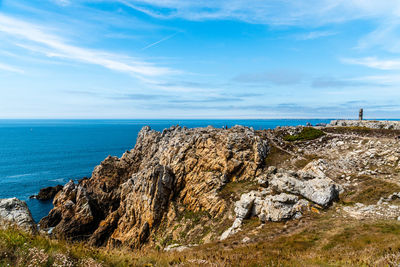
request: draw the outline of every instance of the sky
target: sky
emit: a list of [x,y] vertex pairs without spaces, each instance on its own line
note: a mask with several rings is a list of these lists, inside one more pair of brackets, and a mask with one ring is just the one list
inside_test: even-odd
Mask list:
[[400,1],[394,0],[229,0],[37,0],[0,0],[0,118],[134,119],[139,118],[181,119],[220,118],[357,118],[359,108],[363,108],[366,118],[400,118]]

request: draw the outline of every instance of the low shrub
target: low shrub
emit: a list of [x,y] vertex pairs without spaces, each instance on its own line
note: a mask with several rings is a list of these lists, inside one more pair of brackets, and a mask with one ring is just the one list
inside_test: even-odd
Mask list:
[[323,131],[316,129],[312,127],[306,127],[298,134],[292,135],[288,135],[284,136],[284,140],[287,141],[296,141],[313,140],[325,135],[325,134]]

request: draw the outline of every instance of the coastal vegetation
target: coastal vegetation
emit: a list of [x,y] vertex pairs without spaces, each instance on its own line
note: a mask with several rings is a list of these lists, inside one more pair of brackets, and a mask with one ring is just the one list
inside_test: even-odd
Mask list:
[[[274,223],[269,223],[260,230],[258,220],[247,220],[243,227],[244,232],[225,240],[197,246],[189,250],[180,252],[167,252],[160,249],[151,249],[147,248],[132,250],[125,248],[112,249],[91,247],[84,243],[75,243],[59,240],[53,240],[42,235],[32,235],[15,228],[0,231],[0,266],[169,266],[173,265],[186,266],[207,266],[213,264],[217,266],[346,266],[394,266],[400,259],[400,222],[379,220],[369,221],[361,221],[347,218],[345,224],[342,217],[335,217],[334,211],[324,211],[319,214],[315,213],[310,214],[299,221],[293,221]],[[243,237],[249,237],[252,241],[247,243],[243,243]]]
[[312,140],[316,139],[325,135],[326,134],[322,131],[318,129],[311,127],[304,127],[299,134],[290,135],[286,135],[284,138],[285,141],[299,141]]

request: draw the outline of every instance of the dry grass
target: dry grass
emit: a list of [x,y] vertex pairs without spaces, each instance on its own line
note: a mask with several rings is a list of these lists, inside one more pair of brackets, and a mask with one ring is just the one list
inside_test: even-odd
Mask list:
[[398,136],[400,136],[400,130],[382,129],[375,129],[363,127],[325,127],[327,128],[323,128],[323,131],[328,133],[343,134],[352,134],[369,137],[384,138],[394,138]]
[[[148,249],[133,251],[122,249],[111,249],[113,250],[91,248],[82,244],[72,244],[61,241],[56,241],[40,236],[32,236],[13,229],[0,231],[0,266],[26,266],[34,261],[39,266],[56,266],[55,262],[61,262],[63,266],[169,266],[173,265],[186,266],[396,266],[400,261],[400,222],[394,221],[359,221],[352,219],[346,219],[335,213],[334,208],[320,214],[309,214],[300,220],[277,223],[268,223],[260,229],[258,220],[252,219],[245,222],[242,232],[223,242],[216,242],[199,246],[182,252],[165,252]],[[248,244],[241,241],[246,235],[251,240]]]
[[218,193],[218,194],[222,199],[229,200],[238,200],[243,193],[248,192],[252,190],[257,190],[259,187],[257,183],[253,181],[234,181],[226,184]]
[[341,196],[341,200],[343,204],[352,204],[357,202],[365,204],[375,204],[382,197],[386,197],[395,192],[400,192],[400,186],[391,182],[386,181],[381,179],[369,177],[370,176],[357,176],[360,181],[357,186],[354,186],[352,190],[348,190]]
[[308,154],[303,156],[305,158],[301,159],[300,159],[294,162],[294,166],[298,169],[301,169],[305,167],[308,163],[312,162],[312,161],[321,158],[317,155],[313,154]]
[[[398,261],[400,253],[400,223],[396,221],[381,221],[361,222],[354,220],[349,220],[344,223],[341,217],[332,217],[333,213],[329,212],[321,215],[314,215],[301,225],[297,222],[279,223],[271,223],[252,237],[257,242],[244,244],[240,241],[244,236],[240,234],[228,241],[206,245],[188,252],[179,253],[178,258],[188,261],[196,259],[218,266],[347,266],[390,266]],[[286,232],[284,226],[288,227]]]
[[271,145],[269,154],[267,156],[265,160],[265,166],[271,166],[282,167],[292,156],[286,152],[272,145]]

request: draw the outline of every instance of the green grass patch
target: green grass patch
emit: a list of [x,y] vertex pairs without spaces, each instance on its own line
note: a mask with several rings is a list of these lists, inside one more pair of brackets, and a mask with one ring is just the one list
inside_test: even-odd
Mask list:
[[284,140],[292,142],[293,141],[299,141],[312,140],[316,139],[325,135],[326,134],[322,131],[318,129],[311,127],[305,127],[299,134],[293,135],[288,135],[284,136]]

